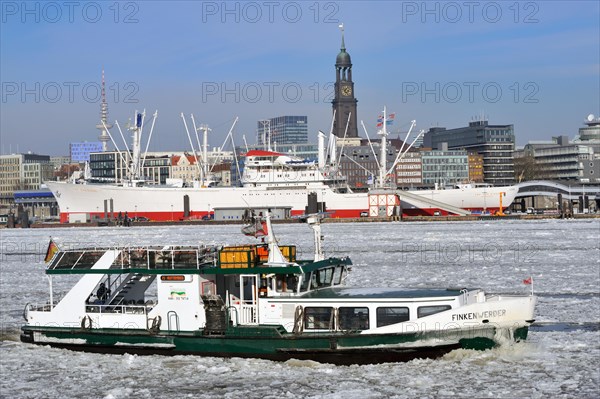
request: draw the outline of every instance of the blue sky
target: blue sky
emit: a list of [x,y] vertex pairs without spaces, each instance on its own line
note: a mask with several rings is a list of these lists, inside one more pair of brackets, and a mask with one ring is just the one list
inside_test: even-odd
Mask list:
[[314,142],[317,130],[329,131],[335,58],[340,48],[339,22],[344,22],[346,46],[352,58],[359,118],[374,136],[376,116],[384,106],[397,113],[395,129],[406,129],[414,118],[420,130],[433,126],[460,127],[482,113],[493,124],[514,124],[518,145],[559,135],[574,136],[588,113],[600,114],[600,1],[504,1],[444,2],[428,1],[235,2],[207,1],[41,2],[1,1],[0,78],[2,85],[0,125],[2,153],[30,151],[49,155],[68,155],[68,142],[97,140],[100,102],[97,90],[103,66],[106,73],[110,120],[125,124],[136,109],[160,112],[150,148],[154,150],[189,150],[189,146],[180,115],[194,113],[196,121],[212,126],[211,146],[220,146],[235,116],[240,118],[235,130],[235,143],[255,142],[256,120],[283,115],[308,115],[309,135]]

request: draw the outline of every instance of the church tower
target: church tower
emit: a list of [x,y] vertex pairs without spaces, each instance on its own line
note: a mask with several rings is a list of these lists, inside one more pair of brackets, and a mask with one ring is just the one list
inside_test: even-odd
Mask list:
[[336,60],[335,69],[336,67],[336,79],[334,87],[334,99],[332,102],[333,109],[335,113],[333,132],[337,137],[343,138],[346,128],[349,115],[350,119],[346,136],[350,138],[358,137],[357,116],[357,102],[354,91],[354,84],[352,80],[352,65],[350,55],[346,51],[344,40],[344,29],[342,23],[340,27],[342,35],[341,48]]

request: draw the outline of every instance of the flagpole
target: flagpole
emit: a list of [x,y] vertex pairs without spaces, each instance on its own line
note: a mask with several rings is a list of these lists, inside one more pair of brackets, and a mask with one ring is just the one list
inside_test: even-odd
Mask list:
[[49,282],[50,301],[50,310],[54,309],[53,308],[54,303],[53,302],[53,290],[52,281],[52,277],[51,275],[47,275]]

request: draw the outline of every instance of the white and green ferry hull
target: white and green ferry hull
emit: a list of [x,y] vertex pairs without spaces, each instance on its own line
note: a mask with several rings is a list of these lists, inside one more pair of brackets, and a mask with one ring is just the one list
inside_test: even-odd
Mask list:
[[463,330],[450,330],[392,334],[362,334],[358,332],[321,332],[296,334],[287,332],[282,326],[259,326],[232,326],[222,334],[208,335],[202,330],[191,332],[164,332],[154,333],[148,330],[96,329],[26,326],[22,328],[21,341],[73,350],[101,353],[155,354],[162,355],[198,355],[202,356],[259,358],[282,361],[290,359],[312,360],[326,363],[341,364],[360,364],[407,361],[417,358],[436,358],[458,348],[484,350],[496,346],[502,336],[518,341],[526,339],[528,329],[527,325],[511,331],[493,326]]

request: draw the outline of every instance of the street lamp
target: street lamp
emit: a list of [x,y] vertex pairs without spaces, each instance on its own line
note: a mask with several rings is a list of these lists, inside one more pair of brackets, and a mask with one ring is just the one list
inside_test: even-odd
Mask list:
[[135,205],[135,214],[132,216],[135,217],[137,220],[137,205]]
[[174,220],[173,215],[173,206],[171,203],[171,221],[173,221]]

